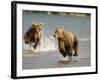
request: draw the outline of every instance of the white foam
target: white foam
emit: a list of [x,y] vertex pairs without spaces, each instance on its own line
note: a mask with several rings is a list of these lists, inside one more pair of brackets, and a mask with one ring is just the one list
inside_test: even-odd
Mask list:
[[72,56],[67,56],[65,57],[61,56],[60,61],[67,61],[72,60]]
[[40,51],[50,51],[57,50],[57,45],[53,38],[50,36],[49,38],[45,37],[41,40],[41,44],[39,50]]
[[[47,51],[52,51],[57,50],[58,46],[57,48],[57,44],[55,40],[52,36],[48,37],[43,37],[41,41],[41,45],[37,47],[38,48],[34,51],[44,51],[42,52]],[[26,50],[34,50],[32,46],[33,45],[26,45],[24,42],[23,45],[24,43],[23,48]]]
[[[36,48],[38,49],[35,50],[32,45],[27,45],[29,44],[26,45],[23,41],[23,49],[28,50],[38,51],[42,52],[47,51],[51,51],[58,50],[58,45],[57,40],[52,37],[53,36],[47,37],[44,36],[41,40],[41,45]],[[90,41],[90,39],[86,38],[79,38],[79,41],[83,42]]]

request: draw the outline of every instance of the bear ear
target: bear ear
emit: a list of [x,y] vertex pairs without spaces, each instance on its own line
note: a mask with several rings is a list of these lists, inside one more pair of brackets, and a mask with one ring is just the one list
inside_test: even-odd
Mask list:
[[59,26],[56,26],[56,29],[59,29]]
[[32,22],[32,28],[35,24],[35,22]]
[[40,23],[41,26],[43,26],[43,23]]
[[64,29],[64,26],[60,26],[61,29]]
[[36,23],[34,22],[32,22],[32,25]]

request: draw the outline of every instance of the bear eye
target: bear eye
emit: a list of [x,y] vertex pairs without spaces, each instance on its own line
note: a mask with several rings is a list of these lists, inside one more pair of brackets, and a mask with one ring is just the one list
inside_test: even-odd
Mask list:
[[55,33],[56,34],[58,34],[56,30]]
[[58,31],[55,31],[55,33],[58,33]]

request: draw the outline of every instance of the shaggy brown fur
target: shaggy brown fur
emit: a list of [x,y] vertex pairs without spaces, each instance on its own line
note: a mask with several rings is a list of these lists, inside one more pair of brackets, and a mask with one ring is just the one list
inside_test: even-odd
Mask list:
[[70,32],[65,32],[63,27],[57,27],[55,31],[54,36],[58,41],[58,45],[60,53],[64,56],[62,57],[66,57],[68,54],[68,56],[72,56],[72,51],[74,51],[73,57],[74,56],[78,56],[78,47],[79,49],[78,39],[74,33]]
[[28,31],[25,33],[24,38],[25,44],[29,44],[34,43],[33,47],[34,47],[35,50],[39,44],[40,46],[40,43],[42,35],[43,24],[42,23],[38,23],[32,22],[32,24]]

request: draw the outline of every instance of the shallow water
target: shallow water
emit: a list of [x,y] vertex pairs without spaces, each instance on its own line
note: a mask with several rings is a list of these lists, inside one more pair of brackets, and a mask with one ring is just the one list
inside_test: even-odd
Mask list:
[[[23,55],[22,62],[23,60],[22,65],[23,69],[32,69],[45,68],[49,68],[66,67],[73,67],[86,66],[90,66],[90,45],[91,47],[90,42],[90,15],[86,16],[79,16],[59,15],[57,14],[47,15],[47,13],[33,12],[27,12],[23,11],[23,36],[27,30],[28,30],[31,25],[32,22],[40,22],[44,23],[43,36],[42,44],[41,46],[41,50],[48,50],[48,52],[44,52],[44,54],[38,54],[34,56],[35,55],[28,53],[30,54],[26,54],[26,50],[30,49],[29,48],[29,46],[25,45],[23,41]],[[73,57],[73,60],[77,60],[75,62],[69,63],[64,64],[60,62],[59,61],[61,57],[61,56],[57,49],[57,45],[56,41],[52,38],[52,36],[57,25],[58,27],[59,25],[63,25],[65,29],[65,31],[70,31],[75,33],[79,38],[79,48],[80,46],[79,52],[79,56],[76,58]],[[56,51],[52,51],[54,50],[56,49]]]
[[91,58],[90,57],[90,52],[89,43],[81,43],[80,46],[79,54],[78,57],[72,57],[72,62],[67,63],[65,62],[66,63],[60,62],[58,61],[62,60],[62,57],[61,52],[60,54],[58,50],[56,51],[41,52],[37,52],[35,53],[31,51],[27,50],[23,50],[22,64],[22,68],[25,69],[33,69],[48,68],[52,68],[67,67],[79,67],[86,66],[90,66],[91,62],[90,64],[91,60],[90,62]]
[[32,53],[28,52],[27,54],[27,51],[22,51],[24,52],[23,55],[23,61],[22,68],[25,69],[33,69],[48,68],[53,68],[68,67],[77,67],[90,66],[90,58],[82,58],[76,57],[78,58],[73,57],[71,62],[65,61],[60,60],[62,59],[62,55],[57,51],[53,51],[41,53],[40,54],[38,53],[33,53],[35,52]]

